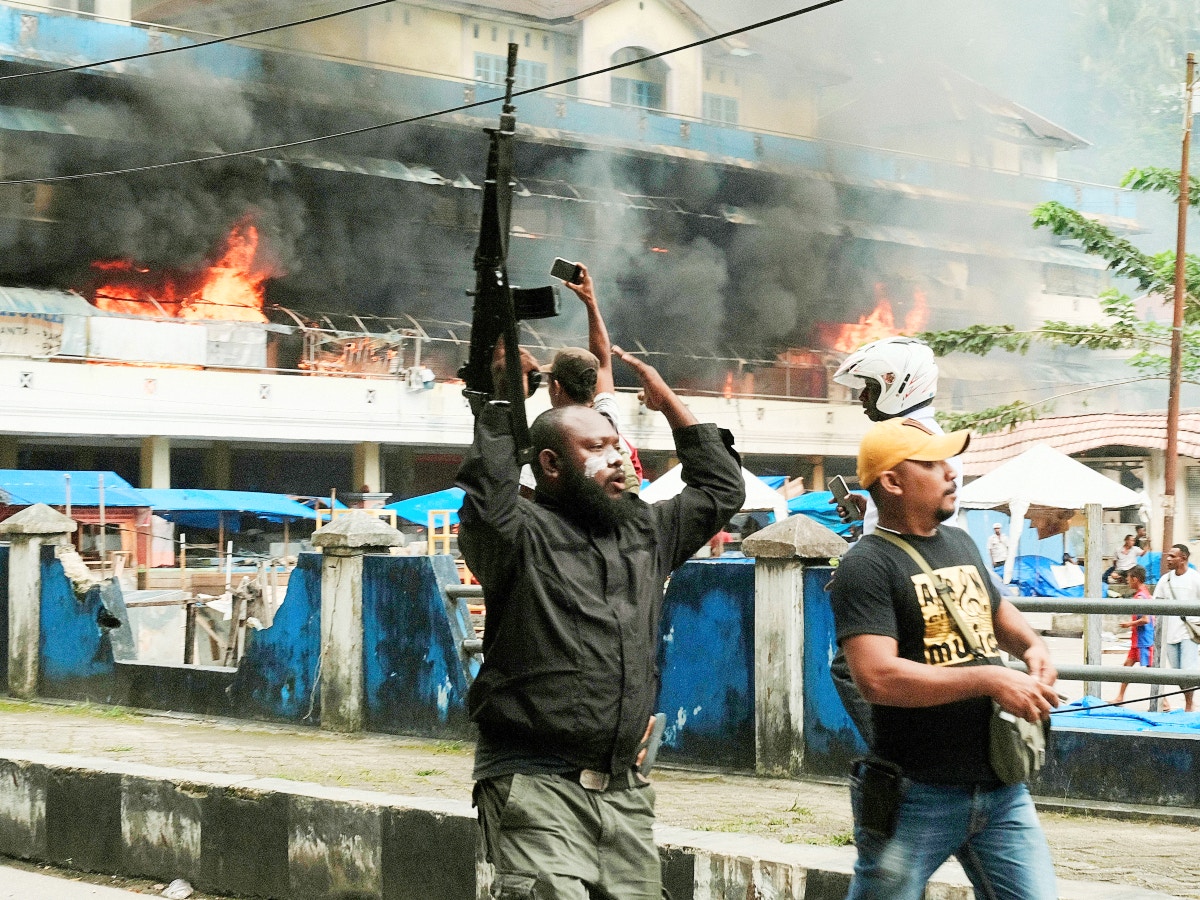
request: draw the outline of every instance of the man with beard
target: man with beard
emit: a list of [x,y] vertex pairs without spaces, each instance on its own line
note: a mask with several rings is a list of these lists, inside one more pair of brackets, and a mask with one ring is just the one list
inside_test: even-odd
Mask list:
[[460,548],[483,586],[487,605],[483,663],[469,694],[469,710],[479,729],[474,771],[474,797],[489,859],[494,867],[493,896],[521,900],[661,900],[661,869],[652,832],[654,793],[637,769],[658,693],[656,662],[663,586],[667,578],[737,512],[745,496],[739,461],[728,432],[698,421],[653,368],[614,346],[613,351],[638,374],[647,408],[662,412],[672,428],[686,486],[678,496],[651,506],[623,491],[625,478],[613,423],[592,408],[574,404],[542,413],[530,428],[537,488],[532,501],[518,495],[519,471],[504,403],[483,404],[477,414],[474,441],[457,479],[466,494],[460,516]]

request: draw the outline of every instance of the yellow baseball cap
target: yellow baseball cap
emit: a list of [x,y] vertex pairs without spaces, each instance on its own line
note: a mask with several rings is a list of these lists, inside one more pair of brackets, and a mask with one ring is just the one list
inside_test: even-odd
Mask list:
[[858,481],[866,489],[877,480],[881,474],[906,460],[927,461],[940,461],[959,455],[968,447],[970,432],[960,431],[944,434],[934,434],[926,425],[913,419],[892,418],[876,424],[866,433],[860,445],[857,466]]

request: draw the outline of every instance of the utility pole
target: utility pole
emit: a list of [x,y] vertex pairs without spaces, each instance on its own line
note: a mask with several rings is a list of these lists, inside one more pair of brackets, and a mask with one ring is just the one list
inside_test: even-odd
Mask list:
[[1164,572],[1165,568],[1165,551],[1173,542],[1178,461],[1178,439],[1180,404],[1182,357],[1181,341],[1186,287],[1186,228],[1189,203],[1189,161],[1195,67],[1195,53],[1188,53],[1184,98],[1184,113],[1178,205],[1177,236],[1171,340],[1167,429],[1164,469],[1163,528],[1161,548],[1164,552]]

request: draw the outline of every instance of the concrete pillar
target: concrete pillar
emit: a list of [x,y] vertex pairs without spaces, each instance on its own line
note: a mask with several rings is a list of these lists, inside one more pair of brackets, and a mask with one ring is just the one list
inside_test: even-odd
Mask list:
[[814,491],[822,491],[826,490],[825,466],[825,458],[822,456],[811,456],[810,460],[813,466],[812,477],[810,483],[810,489]]
[[215,442],[206,452],[204,456],[204,475],[206,488],[219,490],[229,490],[232,486],[232,452],[229,444],[225,442]]
[[352,476],[352,490],[359,492],[380,492],[382,488],[380,457],[380,444],[376,442],[360,442],[354,446],[353,453]]
[[140,457],[140,475],[139,486],[148,489],[169,489],[171,485],[170,458],[170,438],[159,436],[150,436],[142,438]]
[[756,772],[772,775],[800,775],[804,753],[804,690],[803,679],[804,657],[804,571],[807,564],[828,565],[830,559],[842,556],[848,546],[834,533],[805,516],[794,516],[758,531],[741,544],[744,555],[755,558],[755,646],[754,653],[756,760]]
[[77,527],[76,522],[48,506],[40,503],[29,507],[0,523],[0,534],[9,542],[8,627],[8,690],[10,695],[22,699],[33,699],[37,694],[39,685],[41,573],[41,547],[61,544]]
[[16,435],[0,435],[0,469],[18,469],[18,453],[19,443]]
[[312,533],[312,544],[323,552],[321,592],[321,682],[313,688],[320,691],[321,727],[332,731],[357,732],[363,728],[364,680],[362,599],[363,584],[362,579],[364,554],[385,551],[402,543],[401,533],[374,516],[356,511],[339,516],[330,524]]

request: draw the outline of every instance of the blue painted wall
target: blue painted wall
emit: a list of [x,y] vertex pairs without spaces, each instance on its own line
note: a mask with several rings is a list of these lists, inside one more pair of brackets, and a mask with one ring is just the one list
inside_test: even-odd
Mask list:
[[9,550],[8,546],[0,546],[0,691],[7,692],[8,686],[8,573]]
[[98,623],[103,606],[100,587],[92,588],[82,599],[78,599],[52,547],[43,547],[41,556],[40,665],[40,693],[45,696],[112,703],[115,685],[113,652],[108,634]]
[[1094,731],[1090,729],[1055,728],[1051,732],[1046,765],[1030,788],[1036,796],[1102,800],[1111,802],[1143,804],[1200,809],[1200,738],[1191,735]]
[[840,700],[830,675],[830,664],[837,650],[833,616],[826,587],[835,571],[831,566],[806,568],[804,575],[804,719],[805,751],[802,767],[805,774],[838,776],[848,774],[851,760],[864,754],[867,748]]
[[695,763],[750,770],[755,767],[754,672],[754,560],[736,557],[689,561],[673,575],[664,599],[661,642],[658,662],[662,677],[658,709],[668,716],[660,757],[665,761]]
[[445,611],[444,586],[461,583],[452,557],[444,555],[429,557],[365,556],[363,576],[363,644],[367,730],[455,738],[474,737],[465,706],[467,686]]
[[[244,654],[235,677],[233,692],[239,714],[255,717],[309,722],[308,712],[312,703],[315,676],[320,654],[321,558],[320,553],[302,553],[289,579],[284,602],[277,610],[271,627],[260,631],[248,630]],[[319,721],[319,708],[315,708],[312,722]]]

